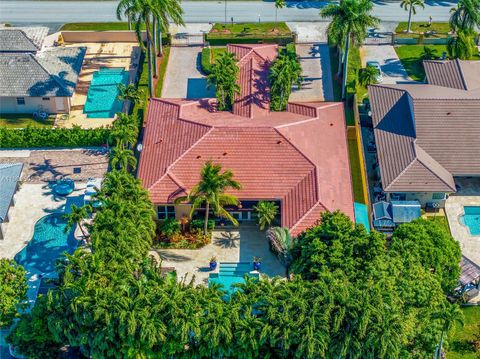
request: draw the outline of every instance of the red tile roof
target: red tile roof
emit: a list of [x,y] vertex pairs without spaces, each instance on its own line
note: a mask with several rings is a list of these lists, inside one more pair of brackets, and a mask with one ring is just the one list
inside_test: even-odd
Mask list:
[[233,171],[235,177],[243,186],[242,191],[231,191],[242,200],[282,200],[282,225],[291,228],[293,236],[316,223],[322,211],[339,209],[354,219],[353,201],[343,109],[342,103],[290,103],[286,112],[268,113],[261,117],[247,118],[227,112],[215,112],[215,100],[208,99],[196,101],[161,99],[152,99],[149,105],[142,151],[138,174],[149,191],[152,201],[157,204],[172,202],[174,198],[187,192],[199,181],[201,168],[207,160],[212,160]]

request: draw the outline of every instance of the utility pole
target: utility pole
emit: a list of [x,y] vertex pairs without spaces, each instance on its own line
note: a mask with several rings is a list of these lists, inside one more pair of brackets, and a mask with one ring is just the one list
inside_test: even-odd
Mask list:
[[227,0],[225,0],[225,7],[224,22],[226,26],[227,24]]

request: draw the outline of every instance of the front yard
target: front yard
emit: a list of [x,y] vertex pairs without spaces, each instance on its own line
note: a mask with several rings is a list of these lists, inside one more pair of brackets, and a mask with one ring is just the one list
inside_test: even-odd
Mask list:
[[407,34],[408,22],[400,22],[395,30],[397,38],[418,38],[423,36],[425,38],[446,38],[450,30],[450,26],[448,22],[433,22],[429,27],[428,22],[411,22],[411,32]]
[[55,116],[50,116],[47,120],[34,119],[31,115],[27,114],[2,114],[0,117],[0,127],[15,128],[36,127],[51,127],[54,123]]

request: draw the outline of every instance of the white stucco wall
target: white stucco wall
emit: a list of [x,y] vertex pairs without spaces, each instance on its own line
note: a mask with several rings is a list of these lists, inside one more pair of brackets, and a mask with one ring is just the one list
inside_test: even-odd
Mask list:
[[9,114],[31,114],[37,111],[42,111],[53,114],[60,113],[68,113],[70,108],[70,102],[68,97],[48,97],[48,100],[41,97],[24,97],[25,101],[24,105],[17,104],[17,97],[0,97],[0,113]]

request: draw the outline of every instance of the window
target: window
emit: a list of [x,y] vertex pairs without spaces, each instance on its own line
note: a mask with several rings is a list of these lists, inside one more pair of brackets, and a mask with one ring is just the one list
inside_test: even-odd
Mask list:
[[157,211],[158,219],[161,220],[169,218],[175,218],[175,206],[171,205],[160,205],[157,207]]
[[445,193],[433,193],[432,196],[432,200],[444,200],[445,198]]
[[45,101],[50,101],[50,97],[42,97],[42,100]]
[[395,200],[404,201],[406,200],[406,194],[404,193],[392,193],[391,196],[391,200]]
[[16,100],[18,105],[25,105],[25,98],[23,97],[17,97]]

